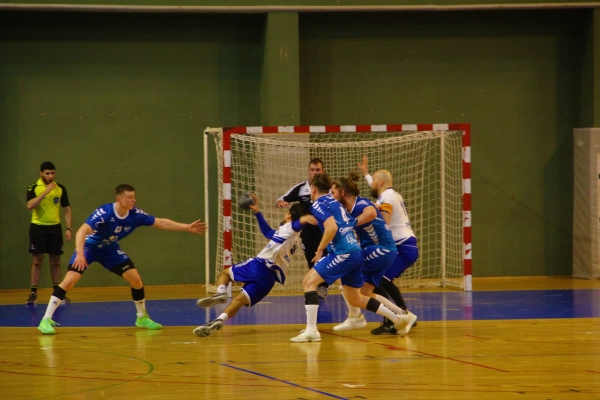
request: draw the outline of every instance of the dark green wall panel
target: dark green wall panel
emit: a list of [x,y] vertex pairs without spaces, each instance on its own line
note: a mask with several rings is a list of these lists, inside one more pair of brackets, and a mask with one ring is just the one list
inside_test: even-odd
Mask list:
[[[0,90],[1,164],[0,287],[27,287],[29,280],[28,227],[30,215],[25,206],[25,192],[28,184],[36,179],[39,163],[51,159],[57,166],[57,180],[67,185],[74,214],[74,228],[78,227],[97,206],[114,200],[114,186],[125,181],[136,187],[138,206],[153,215],[183,222],[204,218],[202,133],[205,126],[260,124],[260,46],[265,17],[260,15],[205,16],[74,14],[31,14],[9,13],[2,15],[0,51],[1,57]],[[122,243],[122,247],[134,260],[146,284],[198,283],[204,281],[204,237],[183,233],[141,228]],[[113,285],[121,282],[119,278],[103,272],[89,271],[81,285]],[[64,250],[63,273],[74,246],[71,242]],[[42,285],[49,285],[47,261],[42,276]],[[92,270],[102,270],[97,263]]]
[[578,23],[583,15],[579,12],[535,12],[420,14],[416,13],[358,14],[304,14],[301,18],[301,109],[304,124],[467,123],[472,125],[473,259],[474,276],[552,275],[571,274],[572,179],[571,130],[579,124],[577,60],[582,50]]

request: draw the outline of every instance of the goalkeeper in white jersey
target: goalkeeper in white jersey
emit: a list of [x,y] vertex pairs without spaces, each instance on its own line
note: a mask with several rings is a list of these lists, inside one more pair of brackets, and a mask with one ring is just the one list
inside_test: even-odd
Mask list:
[[[396,258],[385,274],[379,287],[375,289],[374,293],[389,298],[395,302],[397,306],[406,311],[407,307],[398,288],[392,281],[401,276],[404,271],[410,267],[417,261],[419,254],[416,237],[411,227],[407,211],[402,196],[393,189],[393,179],[389,171],[385,170],[376,171],[372,176],[368,174],[367,157],[363,156],[362,162],[358,163],[359,168],[371,188],[371,195],[377,199],[376,203],[382,216],[392,232],[398,253]],[[375,335],[384,334],[396,334],[396,328],[391,321],[384,319],[383,324],[370,332]],[[413,319],[407,330],[416,323],[416,317],[413,313]]]
[[241,307],[245,306],[249,307],[253,306],[263,299],[271,290],[276,282],[284,284],[290,261],[300,241],[299,234],[306,219],[301,221],[301,217],[308,219],[313,218],[307,215],[306,209],[299,203],[294,204],[286,214],[277,231],[273,230],[264,218],[259,209],[257,196],[253,194],[254,202],[250,207],[264,236],[271,240],[256,257],[234,265],[222,271],[217,278],[217,293],[210,297],[199,299],[196,304],[200,307],[207,307],[227,302],[226,287],[231,282],[240,282],[244,283],[241,293],[234,297],[231,302],[220,316],[193,330],[195,336],[204,337],[222,328],[226,320],[235,316]]

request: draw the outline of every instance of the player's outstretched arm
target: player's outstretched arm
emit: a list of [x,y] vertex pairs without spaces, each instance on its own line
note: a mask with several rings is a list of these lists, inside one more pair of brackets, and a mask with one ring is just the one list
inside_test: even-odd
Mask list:
[[188,224],[181,223],[173,221],[168,219],[162,218],[155,218],[155,222],[152,226],[159,229],[171,231],[187,231],[194,234],[204,234],[207,230],[207,224],[198,220]]
[[253,193],[250,194],[254,200],[254,204],[248,206],[251,211],[255,214],[259,212],[260,212],[259,205],[258,197]]

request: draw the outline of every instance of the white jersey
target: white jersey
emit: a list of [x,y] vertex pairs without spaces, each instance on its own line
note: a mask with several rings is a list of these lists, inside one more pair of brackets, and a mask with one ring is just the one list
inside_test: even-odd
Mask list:
[[378,198],[376,203],[380,208],[381,211],[386,211],[391,215],[390,222],[388,225],[392,232],[393,239],[397,245],[403,243],[407,238],[415,236],[410,224],[409,218],[404,203],[402,196],[391,188],[389,188],[381,193]]
[[256,258],[263,262],[267,267],[273,270],[277,273],[277,280],[283,284],[285,280],[285,276],[288,272],[291,258],[295,252],[299,242],[299,232],[293,230],[291,222],[287,222],[279,227],[270,241],[257,256]]

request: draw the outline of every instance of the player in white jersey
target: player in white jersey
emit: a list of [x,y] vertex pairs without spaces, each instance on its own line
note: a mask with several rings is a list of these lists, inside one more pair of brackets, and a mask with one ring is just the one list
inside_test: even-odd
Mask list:
[[[416,262],[419,256],[417,241],[411,226],[407,211],[402,196],[393,189],[393,180],[389,171],[385,170],[376,171],[372,177],[368,172],[367,164],[369,160],[364,155],[362,161],[357,164],[371,188],[371,195],[377,199],[376,203],[384,219],[391,230],[397,248],[398,254],[394,262],[385,274],[379,287],[375,289],[375,293],[382,296],[388,297],[395,302],[397,306],[406,311],[407,307],[397,286],[393,283],[394,279],[400,277],[402,273]],[[396,329],[392,322],[384,319],[383,325],[371,331],[372,334],[397,334]],[[413,317],[406,328],[407,334],[416,321],[416,316]]]
[[196,302],[199,307],[207,307],[227,302],[226,287],[231,282],[240,282],[244,283],[241,293],[234,298],[219,317],[208,322],[198,327],[193,331],[196,336],[203,337],[210,335],[212,331],[220,330],[226,320],[233,317],[244,306],[250,307],[255,305],[267,295],[276,283],[284,284],[290,261],[300,241],[299,236],[305,218],[313,218],[308,216],[305,208],[299,203],[294,204],[286,214],[277,231],[273,230],[266,221],[259,209],[258,198],[253,194],[255,202],[250,208],[255,215],[262,233],[270,241],[256,257],[247,260],[222,271],[217,278],[216,284],[218,287],[216,295],[200,299]]

